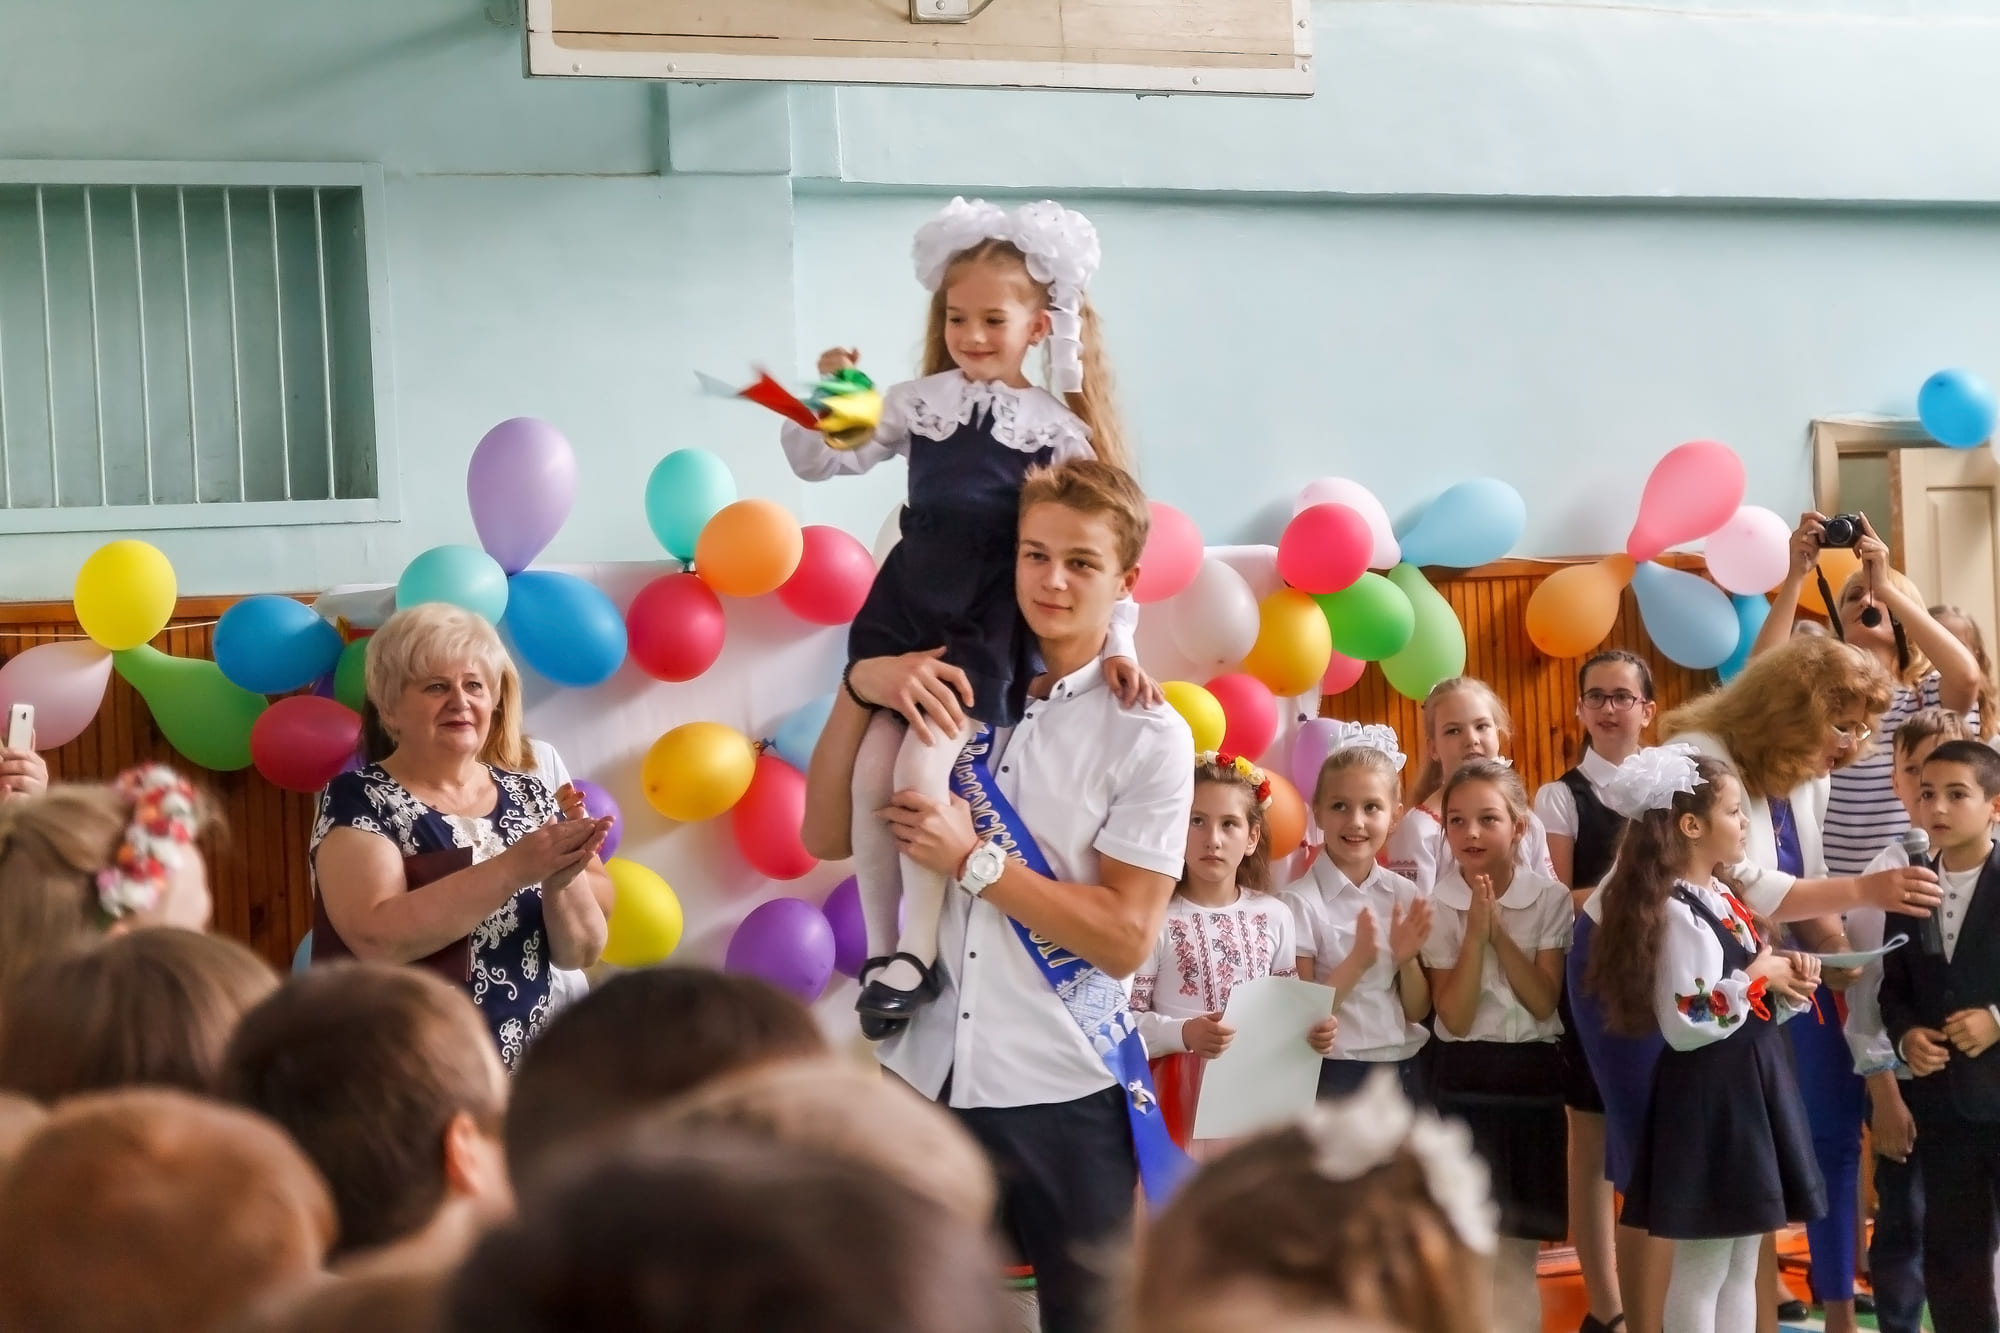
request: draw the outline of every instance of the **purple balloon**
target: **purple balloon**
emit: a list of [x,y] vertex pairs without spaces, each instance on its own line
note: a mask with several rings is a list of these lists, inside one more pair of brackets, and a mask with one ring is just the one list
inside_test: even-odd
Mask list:
[[819,907],[796,898],[778,898],[756,906],[738,927],[727,949],[724,970],[758,977],[809,1003],[819,998],[832,974],[836,950],[834,930]]
[[610,817],[613,822],[604,844],[599,853],[600,857],[607,860],[615,855],[622,837],[622,811],[610,793],[594,782],[572,778],[571,785],[583,799],[586,812],[591,818]]
[[311,688],[311,694],[317,697],[332,699],[337,698],[335,682],[336,672],[329,671],[314,682]]
[[838,884],[825,901],[821,909],[832,929],[835,943],[834,969],[846,977],[858,977],[868,955],[865,920],[862,913],[856,877],[849,876]]
[[1327,757],[1336,722],[1325,718],[1310,718],[1299,727],[1288,756],[1288,771],[1293,784],[1309,803],[1317,786],[1319,772]]
[[535,418],[519,417],[501,422],[485,434],[474,451],[468,471],[467,492],[473,521],[484,549],[510,576],[526,569],[556,535],[572,508],[576,490],[576,460],[570,445],[551,425]]

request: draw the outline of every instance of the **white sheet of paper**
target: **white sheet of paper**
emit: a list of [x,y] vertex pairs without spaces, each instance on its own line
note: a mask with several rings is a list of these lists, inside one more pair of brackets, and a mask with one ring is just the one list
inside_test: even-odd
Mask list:
[[1311,1108],[1316,1094],[1322,1058],[1308,1044],[1306,1032],[1318,1021],[1333,1014],[1334,989],[1295,978],[1267,976],[1239,984],[1232,992],[1222,1021],[1236,1032],[1230,1047],[1204,1069],[1193,1132],[1196,1139],[1230,1138],[1255,1133],[1293,1119]]
[[1844,968],[1862,967],[1883,957],[1908,942],[1908,935],[1900,934],[1885,942],[1881,947],[1872,950],[1814,955],[1821,961],[1823,967]]

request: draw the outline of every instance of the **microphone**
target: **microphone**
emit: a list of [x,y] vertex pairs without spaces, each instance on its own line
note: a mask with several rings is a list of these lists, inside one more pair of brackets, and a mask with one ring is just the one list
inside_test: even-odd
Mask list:
[[[1926,956],[1942,957],[1944,953],[1941,926],[1937,912],[1929,914],[1917,923],[1917,940],[1920,951]],[[1901,845],[1912,866],[1923,866],[1929,850],[1930,842],[1925,830],[1911,826],[1901,835]]]

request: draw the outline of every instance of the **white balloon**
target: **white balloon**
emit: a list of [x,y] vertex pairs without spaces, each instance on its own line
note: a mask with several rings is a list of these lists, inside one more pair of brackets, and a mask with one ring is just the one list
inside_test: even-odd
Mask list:
[[1722,589],[1739,594],[1764,594],[1781,583],[1789,572],[1791,527],[1781,516],[1763,507],[1746,505],[1739,508],[1722,527],[1710,535],[1704,543],[1704,559],[1711,577]]
[[1245,578],[1220,559],[1206,558],[1191,585],[1166,603],[1173,642],[1190,662],[1211,676],[1240,662],[1256,643],[1260,620],[1257,600]]
[[1400,549],[1389,518],[1382,504],[1367,488],[1356,482],[1341,477],[1324,477],[1308,483],[1300,492],[1295,502],[1294,514],[1316,504],[1335,503],[1349,507],[1361,515],[1368,524],[1373,541],[1369,566],[1382,571],[1391,568],[1400,561]]
[[905,508],[899,504],[892,508],[879,530],[872,548],[872,556],[875,566],[880,569],[891,551],[900,540],[900,522]]

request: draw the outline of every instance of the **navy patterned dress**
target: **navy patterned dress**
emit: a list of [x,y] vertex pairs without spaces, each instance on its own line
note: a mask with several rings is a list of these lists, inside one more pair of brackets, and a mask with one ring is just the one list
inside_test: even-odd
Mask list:
[[[318,889],[316,852],[330,831],[344,826],[390,839],[404,858],[469,846],[477,863],[499,855],[519,839],[559,817],[555,801],[547,787],[535,777],[489,767],[497,792],[496,804],[484,818],[448,814],[425,805],[377,764],[336,777],[322,793],[311,845],[315,893]],[[540,885],[522,890],[473,930],[470,937],[470,996],[496,1039],[502,1059],[510,1070],[550,1014],[551,969]]]

